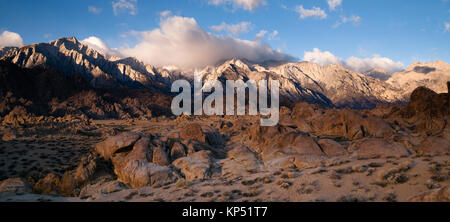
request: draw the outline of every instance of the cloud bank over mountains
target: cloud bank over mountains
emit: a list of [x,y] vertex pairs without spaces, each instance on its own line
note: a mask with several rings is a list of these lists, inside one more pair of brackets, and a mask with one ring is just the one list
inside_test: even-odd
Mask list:
[[121,48],[120,51],[123,55],[135,57],[147,63],[162,66],[174,65],[183,68],[201,68],[210,65],[214,65],[219,62],[230,58],[245,59],[255,62],[261,62],[269,60],[274,60],[297,61],[294,57],[272,48],[271,46],[260,39],[250,40],[244,40],[233,37],[211,34],[200,27],[194,18],[176,16],[172,16],[161,19],[160,27],[155,29],[138,33],[139,38],[139,42],[135,47],[129,48]]
[[381,69],[385,71],[390,74],[400,71],[404,69],[404,64],[400,62],[396,62],[388,58],[375,55],[371,58],[360,58],[352,56],[345,61],[342,60],[338,57],[328,51],[322,51],[318,48],[314,48],[313,51],[308,51],[304,53],[304,60],[307,61],[317,63],[321,65],[327,65],[331,64],[338,65],[342,65],[346,67],[351,70],[362,73],[365,73],[375,69]]
[[309,52],[308,51],[304,53],[304,61],[307,61],[316,63],[322,65],[330,65],[328,64],[342,65],[342,62],[340,58],[332,54],[331,52],[327,51],[321,52],[318,48],[314,48],[313,51]]
[[[206,31],[200,27],[194,18],[175,16],[171,16],[162,18],[159,28],[147,31],[133,33],[139,37],[139,43],[134,47],[123,47],[119,49],[112,49],[100,38],[92,36],[80,41],[92,48],[109,57],[134,57],[146,63],[159,66],[176,66],[180,68],[187,69],[202,68],[231,58],[244,59],[254,62],[261,62],[273,60],[295,62],[299,61],[295,57],[275,49],[261,39],[269,32],[264,30],[256,35],[254,40],[244,40],[230,36],[225,36],[213,34]],[[396,62],[388,58],[375,55],[371,58],[360,58],[352,56],[345,61],[328,51],[322,51],[315,47],[313,50],[304,52],[303,60],[316,63],[322,65],[327,65],[331,64],[342,65],[349,69],[357,72],[364,73],[377,69],[383,70],[390,74],[400,71],[404,69],[404,64],[400,62]],[[0,47],[10,46],[21,47],[25,44],[19,34],[5,30],[0,36]],[[269,35],[269,39],[276,36],[279,32],[275,31]]]
[[388,58],[379,56],[380,55],[375,55],[371,58],[363,58],[351,57],[345,61],[345,66],[348,68],[357,72],[364,73],[368,72],[372,70],[379,69],[386,71],[386,73],[391,74],[398,72],[404,69],[404,64],[400,62],[396,62]]

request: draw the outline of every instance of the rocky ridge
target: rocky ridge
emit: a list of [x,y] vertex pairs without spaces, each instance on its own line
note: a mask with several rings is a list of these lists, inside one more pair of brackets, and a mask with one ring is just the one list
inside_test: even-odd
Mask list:
[[443,61],[437,61],[433,63],[416,63],[412,64],[402,71],[394,74],[386,82],[392,85],[394,85],[402,89],[403,89],[403,96],[408,98],[413,91],[417,88],[421,86],[426,87],[438,93],[443,93],[447,92],[447,87],[446,82],[450,81],[450,65]]
[[19,49],[20,48],[14,47],[4,47],[0,48],[0,58],[2,58],[3,56],[7,56],[6,55]]
[[48,68],[41,68],[25,69],[5,61],[0,61],[0,116],[6,119],[10,119],[15,116],[20,119],[25,119],[32,116],[54,117],[55,118],[71,115],[94,119],[119,119],[144,118],[148,119],[153,116],[166,115],[170,115],[170,96],[153,91],[142,89],[98,89],[94,88],[78,74],[67,76],[56,70]]
[[49,43],[40,43],[26,46],[12,51],[1,59],[9,61],[23,68],[50,67],[61,71],[67,75],[73,75],[75,72],[81,74],[93,87],[100,88],[110,88],[129,87],[134,88],[165,89],[165,83],[171,79],[170,74],[166,71],[150,65],[146,65],[136,59],[130,58],[108,60],[108,58],[97,51],[86,45],[81,44],[75,37],[63,38]]
[[[274,79],[279,80],[281,84],[280,92],[283,99],[293,102],[304,101],[330,107],[347,107],[360,109],[373,108],[379,103],[406,103],[413,90],[420,86],[425,86],[439,93],[446,91],[445,81],[450,81],[449,73],[450,67],[447,63],[440,61],[433,63],[417,63],[413,64],[403,71],[389,76],[384,71],[375,69],[365,74],[357,73],[338,65],[321,66],[310,62],[291,63],[279,62],[268,62],[257,64],[244,60],[232,59],[222,63],[199,70],[204,80],[218,80],[222,82],[229,80],[251,80]],[[173,81],[180,78],[192,80],[195,70],[181,70],[173,67],[163,68],[145,64],[134,58],[109,58],[86,45],[84,45],[72,37],[59,39],[53,42],[35,44],[19,48],[5,48],[2,60],[9,61],[23,68],[48,67],[59,70],[68,75],[78,73],[95,88],[144,88],[160,92],[168,92]]]

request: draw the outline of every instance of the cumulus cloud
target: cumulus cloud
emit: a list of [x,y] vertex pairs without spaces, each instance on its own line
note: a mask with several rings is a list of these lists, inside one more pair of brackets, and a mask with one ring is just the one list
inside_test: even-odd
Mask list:
[[214,5],[220,5],[227,4],[231,5],[235,8],[241,8],[245,10],[252,11],[257,8],[266,4],[266,1],[264,0],[208,0],[208,3]]
[[89,6],[88,9],[88,11],[94,14],[101,14],[102,10],[102,8],[98,8],[94,6]]
[[336,28],[343,24],[351,22],[349,23],[351,23],[356,26],[360,24],[362,20],[361,17],[354,15],[353,15],[349,17],[342,16],[341,19],[332,27]]
[[304,55],[304,60],[307,61],[316,63],[322,65],[326,65],[333,64],[338,65],[342,64],[341,60],[330,52],[328,51],[321,52],[318,48],[314,48],[312,52],[305,52]]
[[325,11],[318,7],[314,7],[311,9],[305,9],[302,4],[298,6],[296,6],[295,11],[299,14],[301,19],[304,19],[310,17],[314,17],[318,18],[323,19],[327,18],[327,15]]
[[172,16],[161,20],[160,24],[160,28],[140,33],[140,39],[138,44],[133,48],[122,48],[120,51],[123,55],[135,57],[149,64],[153,64],[161,66],[174,65],[183,68],[201,68],[208,65],[214,65],[221,61],[233,58],[242,59],[247,59],[251,61],[258,62],[269,60],[283,60],[292,61],[296,58],[276,50],[269,45],[260,40],[256,39],[252,41],[248,40],[243,40],[231,37],[220,36],[209,33],[204,30],[199,26],[194,18],[176,16]]
[[358,72],[363,73],[376,69],[381,69],[385,71],[389,74],[391,74],[402,70],[404,66],[404,64],[400,62],[395,62],[392,60],[388,58],[379,56],[380,55],[376,55],[372,58],[364,58],[350,57],[350,58],[346,60],[346,66],[350,69]]
[[102,54],[107,56],[108,57],[115,56],[119,56],[120,58],[120,53],[115,50],[110,48],[104,41],[97,37],[93,36],[91,36],[81,41],[81,43],[86,45],[96,50]]
[[11,46],[17,47],[21,47],[24,45],[22,37],[17,33],[12,32],[8,31],[4,31],[0,36],[0,47],[4,47],[8,46],[13,47]]
[[223,21],[220,25],[214,26],[212,26],[209,28],[216,32],[225,32],[229,33],[233,35],[237,35],[241,33],[247,33],[251,29],[252,23],[248,22],[242,22],[235,24],[228,24],[224,22]]
[[365,73],[375,69],[381,69],[385,71],[390,74],[400,71],[404,68],[404,64],[400,62],[396,62],[388,58],[375,55],[371,58],[363,58],[351,57],[344,61],[339,58],[328,51],[323,51],[323,52],[316,48],[314,48],[312,52],[304,52],[304,60],[317,63],[321,65],[327,65],[331,64],[338,65],[342,65],[346,67],[351,70],[362,73]]
[[117,0],[112,2],[113,11],[116,16],[120,13],[122,12],[126,12],[131,15],[136,15],[138,11],[137,4],[137,0]]
[[342,5],[342,0],[327,0],[327,2],[331,11],[335,11],[338,6]]

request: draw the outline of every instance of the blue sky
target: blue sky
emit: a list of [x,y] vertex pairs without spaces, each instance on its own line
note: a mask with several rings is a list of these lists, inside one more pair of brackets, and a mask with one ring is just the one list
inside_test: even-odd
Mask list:
[[[177,16],[195,19],[199,27],[216,35],[252,41],[264,29],[267,33],[262,39],[272,47],[302,60],[305,52],[318,48],[322,52],[328,51],[338,58],[345,60],[352,56],[360,58],[371,58],[377,55],[408,65],[415,61],[429,62],[440,59],[450,63],[450,0],[336,0],[336,6],[333,10],[326,0],[170,0],[107,0],[89,1],[85,0],[71,1],[43,0],[0,0],[0,6],[3,10],[0,16],[0,32],[7,31],[18,33],[26,44],[49,41],[64,36],[75,36],[81,40],[95,35],[112,48],[133,47],[142,41],[129,33],[148,31],[158,28],[162,19],[160,12],[170,10],[171,14],[166,16]],[[222,24],[238,24],[246,21],[250,25],[235,33],[215,30],[210,27]],[[119,3],[114,13],[113,2]],[[302,19],[301,14],[306,14]]]

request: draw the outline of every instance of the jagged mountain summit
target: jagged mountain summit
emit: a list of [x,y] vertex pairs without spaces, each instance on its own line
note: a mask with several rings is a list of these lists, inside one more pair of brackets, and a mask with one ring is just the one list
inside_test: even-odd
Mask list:
[[450,64],[443,61],[437,61],[432,63],[414,63],[409,66],[403,71],[393,74],[386,82],[392,85],[394,85],[402,89],[402,95],[406,98],[408,98],[415,88],[422,86],[426,87],[438,93],[443,93],[447,92],[447,82],[450,81]]
[[3,56],[7,56],[6,55],[19,49],[18,47],[1,47],[0,50],[0,58],[2,58]]
[[[309,62],[292,63],[277,61],[269,61],[259,64],[244,60],[233,59],[217,64],[219,65],[204,67],[200,72],[204,80],[220,80],[223,84],[227,80],[250,80],[274,79],[280,81],[280,94],[283,98],[293,102],[302,101],[320,104],[327,107],[347,107],[361,109],[375,107],[377,103],[405,103],[414,89],[421,86],[427,87],[439,93],[446,91],[446,82],[450,80],[450,65],[442,61],[424,64],[414,63],[406,69],[391,76],[382,70],[375,69],[365,74],[354,72],[340,65],[332,65],[322,66]],[[161,92],[168,92],[173,81],[180,78],[192,79],[195,70],[184,70],[175,66],[159,67],[144,63],[135,58],[130,58],[107,57],[94,49],[81,43],[75,37],[63,38],[49,43],[32,44],[21,48],[8,47],[0,49],[0,55],[1,59],[15,64],[23,68],[47,67],[58,70],[69,76],[78,73],[95,88],[144,88]]]
[[262,80],[267,80],[271,79],[280,81],[280,96],[288,99],[292,101],[306,101],[310,103],[317,103],[327,107],[333,106],[333,103],[323,94],[314,90],[304,87],[294,80],[290,78],[271,71],[257,64],[250,64],[249,62],[236,59],[232,59],[218,66],[211,66],[206,68],[201,71],[201,75],[205,81],[210,80],[218,80],[225,84],[225,80],[242,80],[245,82],[248,80],[253,80],[257,81]]
[[50,67],[61,71],[68,75],[79,73],[93,86],[97,88],[116,88],[120,87],[143,88],[147,88],[152,89],[165,87],[165,82],[169,81],[170,77],[168,72],[150,65],[146,65],[135,59],[129,58],[110,60],[102,54],[86,45],[82,44],[74,37],[62,38],[52,42],[35,44],[23,47],[15,50],[4,57],[2,59],[18,65],[23,68],[46,67]]
[[129,89],[125,88],[105,89],[98,89],[94,88],[79,74],[68,76],[57,70],[39,67],[29,69],[20,67],[7,61],[0,60],[0,124],[2,117],[9,114],[10,117],[16,116],[20,119],[24,119],[35,116],[46,116],[63,117],[67,115],[83,116],[94,119],[124,119],[135,118],[148,119],[157,116],[170,114],[170,106],[171,96],[165,94],[143,89]]
[[399,89],[378,79],[373,78],[350,70],[340,65],[333,65],[321,66],[315,63],[307,62],[301,62],[299,63],[290,63],[275,67],[270,68],[270,70],[279,74],[290,78],[302,86],[323,94],[328,98],[338,107],[365,108],[373,108],[378,103],[393,103],[398,102],[401,97],[399,94]]
[[264,66],[257,64],[252,64],[247,61],[232,59],[217,67],[207,67],[202,72],[204,80],[218,80],[223,82],[226,80],[242,80],[246,81],[248,79],[257,80],[273,78],[280,81],[280,94],[288,98],[293,101],[306,101],[312,103],[317,103],[328,106],[359,108],[373,108],[378,102],[387,103],[397,102],[402,98],[400,90],[382,81],[359,73],[353,72],[341,66],[335,65],[321,66],[317,64],[308,62],[292,63],[287,63],[275,66]]

